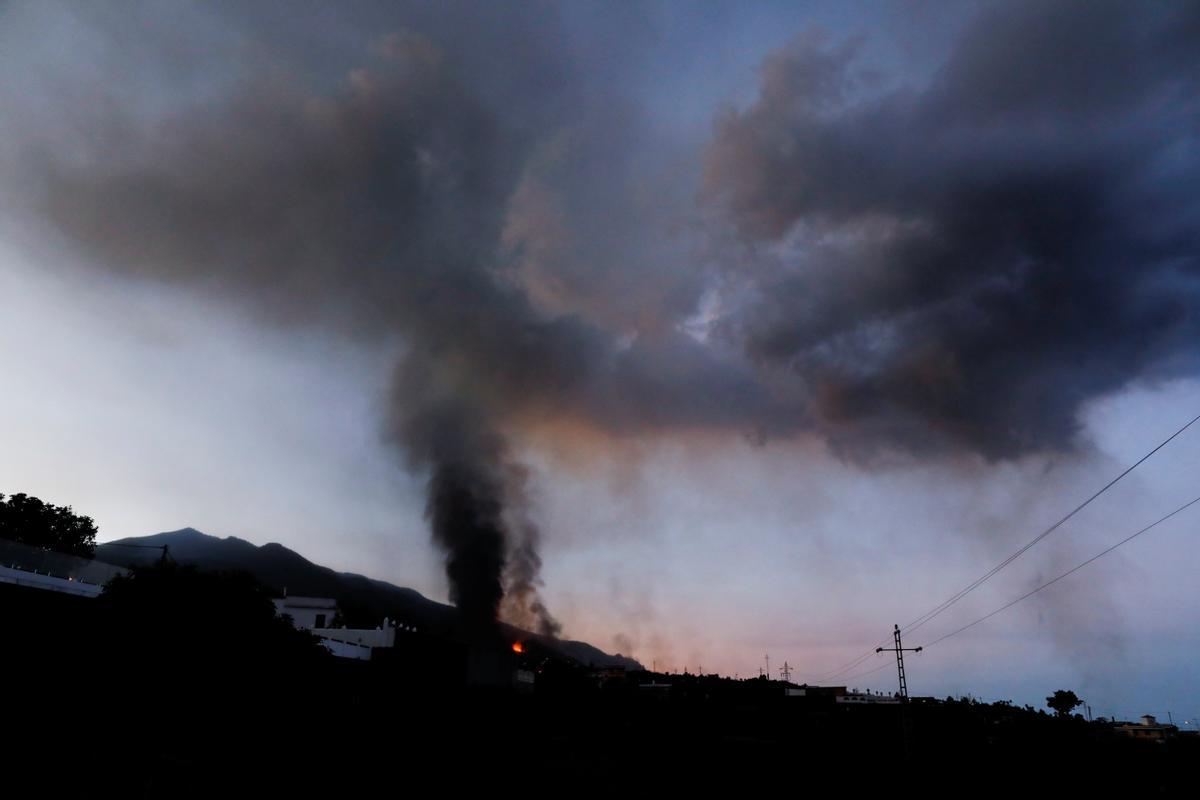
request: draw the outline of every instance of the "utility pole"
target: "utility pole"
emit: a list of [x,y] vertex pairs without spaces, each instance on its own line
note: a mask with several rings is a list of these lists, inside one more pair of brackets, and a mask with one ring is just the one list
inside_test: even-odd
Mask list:
[[769,654],[764,655],[766,666],[765,673],[768,681],[770,677],[770,659]]
[[781,676],[785,682],[790,682],[791,669],[786,659],[781,672]]
[[904,666],[903,659],[903,652],[906,650],[913,652],[921,652],[923,647],[911,648],[903,648],[902,646],[900,630],[898,624],[894,628],[894,648],[886,648],[880,647],[876,649],[876,653],[887,651],[894,651],[896,654],[899,683],[899,693],[901,702],[907,702],[908,696]]
[[893,650],[896,654],[899,684],[900,708],[900,723],[904,757],[905,762],[910,760],[912,752],[912,738],[911,721],[908,717],[908,697],[906,679],[903,661],[903,653],[906,649],[912,652],[921,652],[923,648],[903,648],[900,629],[897,623],[894,627],[894,648],[888,648],[878,647],[876,653]]

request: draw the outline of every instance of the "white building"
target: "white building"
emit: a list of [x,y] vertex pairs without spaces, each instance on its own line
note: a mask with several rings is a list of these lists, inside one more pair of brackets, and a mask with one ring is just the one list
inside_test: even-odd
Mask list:
[[329,598],[287,596],[274,600],[277,613],[282,616],[289,616],[295,628],[306,630],[321,629],[330,627],[338,611],[336,600]]
[[339,616],[336,599],[327,598],[290,596],[274,600],[277,613],[290,619],[294,627],[308,631],[320,638],[323,645],[335,656],[369,661],[373,648],[392,648],[395,643],[396,628],[386,617],[382,626],[374,629],[350,629],[342,627],[332,627],[334,619]]
[[1176,725],[1159,723],[1153,715],[1142,715],[1140,723],[1123,723],[1114,727],[1117,732],[1134,738],[1161,741],[1175,736],[1179,732]]
[[836,696],[835,701],[841,704],[864,705],[891,705],[900,703],[900,699],[897,696],[880,693],[864,692],[860,692],[856,690],[851,690]]

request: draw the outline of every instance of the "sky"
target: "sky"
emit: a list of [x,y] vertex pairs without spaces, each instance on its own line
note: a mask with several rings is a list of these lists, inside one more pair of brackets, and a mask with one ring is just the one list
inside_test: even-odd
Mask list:
[[[1200,5],[1098,3],[531,3],[15,3],[1,4],[0,179],[0,493],[25,492],[93,516],[103,541],[185,527],[293,548],[315,562],[412,587],[483,622],[499,617],[633,656],[659,668],[747,675],[788,662],[794,679],[894,690],[894,670],[885,654],[835,672],[993,568],[1200,412],[1200,99]],[[910,692],[1042,703],[1056,688],[1074,689],[1098,715],[1198,717],[1198,505],[1013,608],[908,659]],[[1187,431],[990,581],[906,638],[906,646],[926,645],[1051,579],[1197,496],[1200,426]]]

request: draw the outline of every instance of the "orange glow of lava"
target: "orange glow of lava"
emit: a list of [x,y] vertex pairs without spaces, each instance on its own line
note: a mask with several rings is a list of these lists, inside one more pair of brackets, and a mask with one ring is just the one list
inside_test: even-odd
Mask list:
[[513,652],[518,653],[523,653],[523,647],[522,643],[518,642],[514,642],[512,645]]

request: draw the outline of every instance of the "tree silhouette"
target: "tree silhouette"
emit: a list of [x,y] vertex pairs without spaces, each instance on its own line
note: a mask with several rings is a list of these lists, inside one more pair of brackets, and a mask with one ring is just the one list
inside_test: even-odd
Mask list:
[[207,572],[167,562],[134,568],[129,575],[112,578],[92,607],[96,613],[93,629],[100,641],[95,644],[110,674],[138,674],[138,684],[147,691],[186,687],[192,700],[228,704],[238,692],[262,692],[264,679],[279,689],[285,676],[299,679],[314,662],[330,658],[315,636],[293,627],[278,615],[267,591],[250,576],[242,573]]
[[1063,717],[1069,716],[1072,710],[1083,703],[1073,691],[1065,690],[1056,690],[1052,696],[1046,698],[1046,706],[1055,711],[1058,716]]
[[133,639],[144,640],[152,651],[165,652],[172,648],[229,653],[236,662],[263,657],[299,658],[326,652],[312,635],[294,628],[278,615],[268,592],[247,573],[200,571],[194,567],[165,562],[135,568],[130,574],[112,578],[96,603],[104,624],[128,632]]
[[0,538],[74,555],[91,558],[94,554],[97,527],[90,517],[75,514],[69,506],[56,506],[22,493],[18,493],[6,498],[0,493]]

